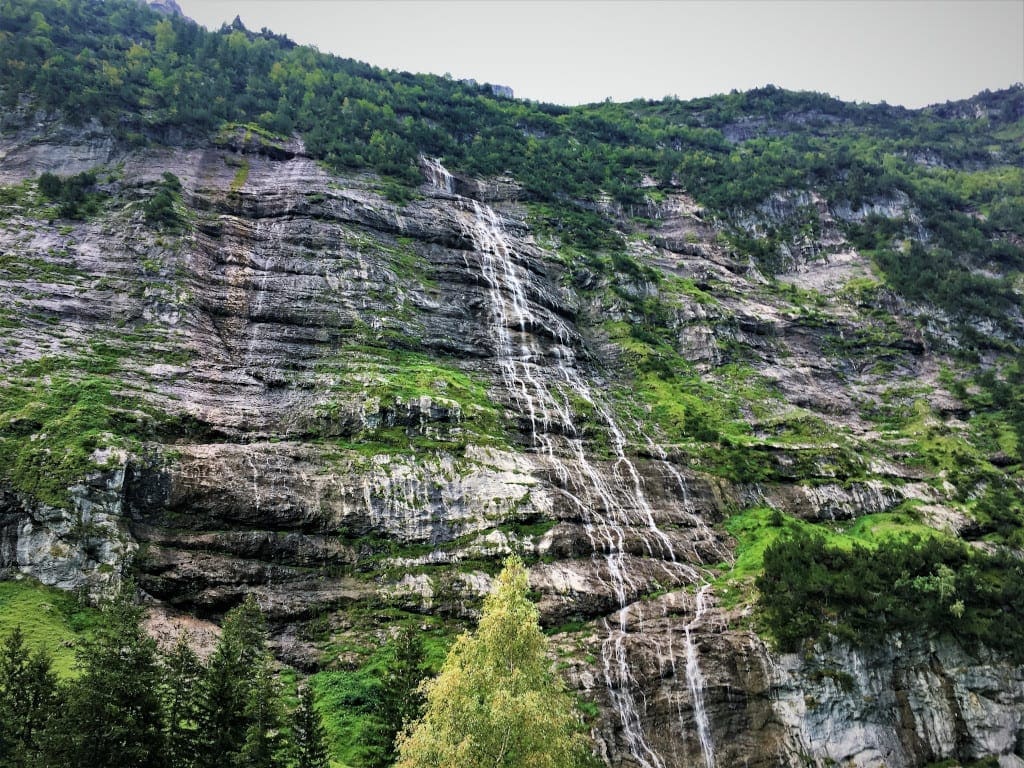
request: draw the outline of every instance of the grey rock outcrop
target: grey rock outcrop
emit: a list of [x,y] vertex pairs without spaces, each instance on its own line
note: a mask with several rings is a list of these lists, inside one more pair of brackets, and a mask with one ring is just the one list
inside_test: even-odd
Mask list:
[[[888,403],[892,379],[939,386],[937,357],[906,318],[865,322],[843,288],[866,268],[834,222],[874,214],[914,217],[899,197],[847,210],[816,197],[780,196],[749,215],[750,232],[809,208],[822,218],[824,234],[793,258],[791,285],[820,288],[820,306],[773,286],[725,243],[699,206],[680,192],[651,205],[651,230],[636,232],[630,255],[670,279],[607,285],[607,275],[577,273],[529,227],[516,181],[447,176],[430,160],[417,198],[403,206],[387,201],[373,175],[333,176],[307,156],[300,141],[233,130],[192,148],[125,149],[94,126],[75,130],[45,120],[0,136],[0,182],[13,185],[44,171],[75,173],[98,166],[119,169],[106,183],[113,202],[93,221],[55,223],[22,211],[7,218],[0,235],[3,251],[47,266],[0,275],[0,304],[17,309],[2,352],[12,368],[43,357],[73,361],[100,343],[117,352],[116,394],[150,410],[121,417],[155,424],[128,452],[92,458],[97,469],[71,486],[67,508],[51,507],[0,483],[0,566],[64,588],[104,589],[129,569],[163,611],[216,618],[250,592],[260,595],[282,657],[311,670],[324,663],[304,621],[352,631],[346,609],[365,608],[367,637],[382,632],[390,610],[436,615],[461,625],[475,617],[496,561],[512,550],[526,554],[542,615],[565,658],[567,679],[600,708],[594,731],[605,761],[616,767],[857,765],[898,767],[1024,752],[1024,670],[980,651],[976,657],[940,638],[900,638],[869,652],[820,647],[806,658],[773,655],[740,610],[719,606],[708,584],[730,566],[736,545],[720,524],[732,511],[762,504],[813,521],[849,521],[912,501],[942,513],[951,493],[883,445],[865,410]],[[750,447],[772,479],[740,483],[715,474],[659,428],[653,406],[631,397],[626,347],[613,339],[614,324],[639,324],[634,305],[665,294],[675,349],[716,387],[743,365],[762,400],[741,415],[751,424]],[[167,171],[181,178],[184,233],[154,232],[139,208]],[[955,414],[955,397],[933,394]],[[781,432],[803,425],[799,439]]]
[[97,464],[109,466],[113,458],[114,467],[93,473],[69,489],[70,509],[57,508],[0,488],[0,574],[7,570],[30,575],[45,584],[69,590],[83,587],[92,591],[104,591],[118,584],[125,564],[131,559],[138,546],[128,530],[128,522],[123,513],[124,483],[127,456],[115,450],[111,454],[94,457]]

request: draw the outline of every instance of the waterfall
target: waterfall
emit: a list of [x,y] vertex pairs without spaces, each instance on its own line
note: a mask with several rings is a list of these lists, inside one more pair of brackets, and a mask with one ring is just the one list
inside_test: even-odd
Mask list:
[[429,177],[429,183],[436,188],[445,192],[451,195],[455,195],[454,186],[454,181],[451,174],[441,163],[440,159],[425,157],[421,158]]
[[710,732],[710,726],[704,704],[705,682],[699,664],[698,652],[691,633],[701,621],[707,607],[707,597],[711,588],[710,584],[704,584],[698,591],[695,598],[694,618],[684,626],[686,649],[686,673],[699,741],[706,768],[715,768],[714,748]]
[[[527,268],[517,262],[517,255],[497,213],[490,206],[468,199],[462,211],[462,225],[480,259],[480,270],[489,298],[489,330],[504,389],[513,406],[529,418],[530,447],[547,462],[562,491],[577,511],[595,557],[602,564],[618,604],[618,616],[603,620],[606,635],[601,648],[602,672],[610,701],[618,716],[627,750],[639,768],[666,768],[665,762],[650,744],[642,726],[642,708],[646,708],[628,661],[629,622],[636,608],[638,590],[629,573],[626,548],[627,535],[638,537],[647,555],[658,560],[672,582],[701,580],[697,568],[678,560],[670,537],[658,527],[653,509],[644,490],[642,476],[626,451],[627,437],[609,406],[596,394],[577,369],[571,343],[575,333],[555,313],[531,306],[523,276]],[[686,628],[686,672],[706,768],[714,768],[714,757],[707,716],[703,706],[703,680],[690,634],[704,613],[708,584],[698,594],[697,614]],[[613,468],[599,468],[588,458],[580,428],[575,424],[570,395],[587,404],[608,433]],[[437,160],[424,159],[431,183],[440,190],[453,195],[451,176]],[[687,515],[696,529],[714,543],[714,538],[701,520],[690,511],[682,476],[662,456],[661,466],[681,485]],[[542,365],[553,358],[556,376],[546,375]],[[538,341],[538,331],[554,340],[545,350]]]

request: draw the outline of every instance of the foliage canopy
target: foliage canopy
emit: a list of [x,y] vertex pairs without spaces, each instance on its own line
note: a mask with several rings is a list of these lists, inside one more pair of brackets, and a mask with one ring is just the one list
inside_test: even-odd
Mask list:
[[539,627],[537,609],[527,598],[527,571],[518,557],[510,557],[498,577],[496,589],[487,597],[476,632],[462,635],[453,646],[438,676],[423,685],[426,699],[424,715],[400,737],[398,768],[478,768],[483,765],[500,767],[575,768],[590,765],[589,749],[572,699],[546,659],[546,640]]

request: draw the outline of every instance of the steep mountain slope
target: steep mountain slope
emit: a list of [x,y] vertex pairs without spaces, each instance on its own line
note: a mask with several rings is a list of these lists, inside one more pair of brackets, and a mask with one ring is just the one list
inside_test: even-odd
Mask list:
[[[503,555],[522,552],[563,672],[590,703],[597,749],[610,766],[918,764],[942,760],[1024,759],[1022,399],[1022,89],[916,113],[770,89],[694,102],[556,108],[495,99],[487,89],[373,70],[236,28],[210,33],[132,3],[35,3],[3,9],[11,28],[33,33],[3,37],[5,69],[0,162],[0,320],[4,366],[0,398],[0,568],[69,589],[100,590],[129,572],[155,601],[155,614],[213,619],[254,591],[272,621],[279,657],[320,676],[358,667],[404,623],[441,643],[472,619]],[[242,100],[217,92],[217,73],[241,79]],[[207,81],[189,80],[192,64],[221,62]],[[314,84],[288,85],[303,66]]]

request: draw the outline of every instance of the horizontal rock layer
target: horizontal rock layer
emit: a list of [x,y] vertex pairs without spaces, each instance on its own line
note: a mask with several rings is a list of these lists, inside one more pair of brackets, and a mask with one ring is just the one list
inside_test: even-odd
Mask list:
[[[103,588],[130,567],[142,588],[164,607],[214,619],[252,591],[268,612],[282,657],[313,670],[326,662],[302,626],[323,616],[339,631],[350,608],[397,609],[464,623],[474,618],[496,562],[511,550],[526,554],[545,626],[584,628],[554,633],[572,684],[601,708],[594,732],[605,760],[612,766],[910,765],[1024,751],[1024,671],[928,638],[898,638],[870,652],[820,648],[805,657],[775,656],[761,643],[743,610],[720,607],[705,585],[733,560],[733,543],[720,524],[733,510],[765,504],[809,520],[850,520],[916,500],[949,521],[943,490],[897,454],[879,460],[864,404],[879,403],[895,382],[936,385],[920,395],[934,410],[956,409],[956,400],[936,384],[940,361],[911,323],[896,317],[880,331],[887,369],[876,371],[877,357],[834,351],[841,341],[863,333],[865,319],[841,293],[849,280],[869,274],[869,266],[832,225],[815,247],[793,254],[793,271],[784,280],[828,297],[828,312],[808,313],[773,289],[750,263],[722,245],[694,202],[680,193],[652,206],[652,226],[629,246],[638,261],[700,290],[671,296],[676,350],[708,376],[741,356],[777,395],[779,412],[809,414],[838,436],[833,446],[775,439],[771,420],[754,421],[753,448],[775,471],[772,482],[734,482],[709,472],[629,404],[628,350],[611,338],[608,323],[637,321],[623,295],[645,296],[658,288],[620,274],[617,295],[601,275],[587,274],[534,232],[514,180],[443,179],[428,160],[418,198],[401,206],[384,199],[375,176],[334,177],[305,155],[300,141],[282,142],[275,152],[234,139],[195,149],[124,150],[100,130],[45,125],[3,137],[0,182],[11,186],[45,170],[67,174],[102,166],[116,171],[106,183],[112,202],[90,222],[54,222],[21,210],[4,218],[0,247],[36,267],[0,274],[0,302],[16,314],[2,353],[11,369],[42,357],[76,361],[100,343],[117,358],[115,395],[139,405],[120,418],[160,422],[144,441],[96,459],[95,470],[70,487],[67,506],[42,504],[22,488],[0,486],[0,566],[64,588]],[[796,206],[817,205],[827,222],[908,212],[903,199],[869,201],[855,211],[785,196],[770,200],[745,223],[753,233]],[[140,207],[167,171],[181,178],[184,232],[159,232],[146,224]]]

